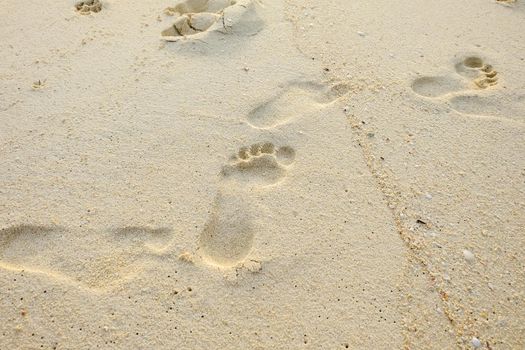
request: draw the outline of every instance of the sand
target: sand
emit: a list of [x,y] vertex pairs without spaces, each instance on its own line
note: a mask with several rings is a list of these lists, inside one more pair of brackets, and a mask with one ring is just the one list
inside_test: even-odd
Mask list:
[[523,349],[525,345],[525,7],[523,0],[422,1],[232,0],[138,1],[6,1],[2,4],[0,80],[1,161],[0,172],[0,349],[472,349]]

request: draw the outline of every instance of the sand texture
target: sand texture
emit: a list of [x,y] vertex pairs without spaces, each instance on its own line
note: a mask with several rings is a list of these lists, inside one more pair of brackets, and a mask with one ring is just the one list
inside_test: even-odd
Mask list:
[[154,0],[2,1],[0,81],[0,350],[32,349],[525,349],[525,1],[486,0],[394,1],[339,0]]

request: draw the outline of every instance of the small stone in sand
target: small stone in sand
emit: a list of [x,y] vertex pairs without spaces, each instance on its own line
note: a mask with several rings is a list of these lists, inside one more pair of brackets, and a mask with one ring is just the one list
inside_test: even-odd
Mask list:
[[463,255],[466,261],[469,262],[474,262],[475,258],[474,254],[471,251],[467,250],[463,250]]
[[473,337],[471,341],[473,347],[476,348],[480,348],[481,346],[481,342],[478,338],[474,337]]

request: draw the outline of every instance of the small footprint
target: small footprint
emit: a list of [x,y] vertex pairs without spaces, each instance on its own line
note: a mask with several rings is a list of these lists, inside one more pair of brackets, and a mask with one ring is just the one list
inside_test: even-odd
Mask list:
[[328,87],[326,85],[314,82],[291,82],[286,85],[283,90],[273,97],[261,103],[248,113],[247,121],[252,127],[262,129],[269,129],[286,123],[300,116],[320,109],[336,100],[342,94],[346,93],[348,89],[344,84],[340,84]]
[[190,37],[199,38],[206,33],[217,31],[225,33],[233,33],[236,26],[247,34],[252,34],[258,32],[262,26],[262,22],[257,16],[253,0],[186,0],[173,7],[169,7],[164,10],[164,14],[171,17],[175,17],[175,21],[167,28],[161,32],[162,39],[169,41],[177,41],[183,38]]
[[102,9],[102,3],[98,0],[84,0],[86,1],[81,1],[76,3],[75,7],[76,11],[82,14],[99,13]]
[[251,252],[255,234],[254,220],[257,210],[252,198],[251,190],[277,184],[285,177],[295,157],[295,152],[290,146],[275,147],[271,142],[267,142],[241,148],[237,154],[232,157],[230,164],[225,165],[220,173],[222,179],[221,186],[216,197],[208,222],[198,238],[198,253],[205,261],[214,266],[227,267],[234,266],[244,261]]

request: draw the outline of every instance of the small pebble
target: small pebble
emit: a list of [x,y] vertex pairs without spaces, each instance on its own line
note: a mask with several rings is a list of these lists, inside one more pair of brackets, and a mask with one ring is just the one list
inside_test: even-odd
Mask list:
[[480,348],[481,346],[481,342],[478,338],[474,337],[473,337],[471,341],[473,347],[476,348]]
[[366,33],[361,31],[358,31],[357,34],[363,37],[367,34]]
[[431,194],[427,193],[425,194],[425,198],[430,200],[431,199],[433,198]]
[[475,258],[474,254],[471,251],[467,250],[463,250],[463,254],[466,261],[470,262],[474,262]]

